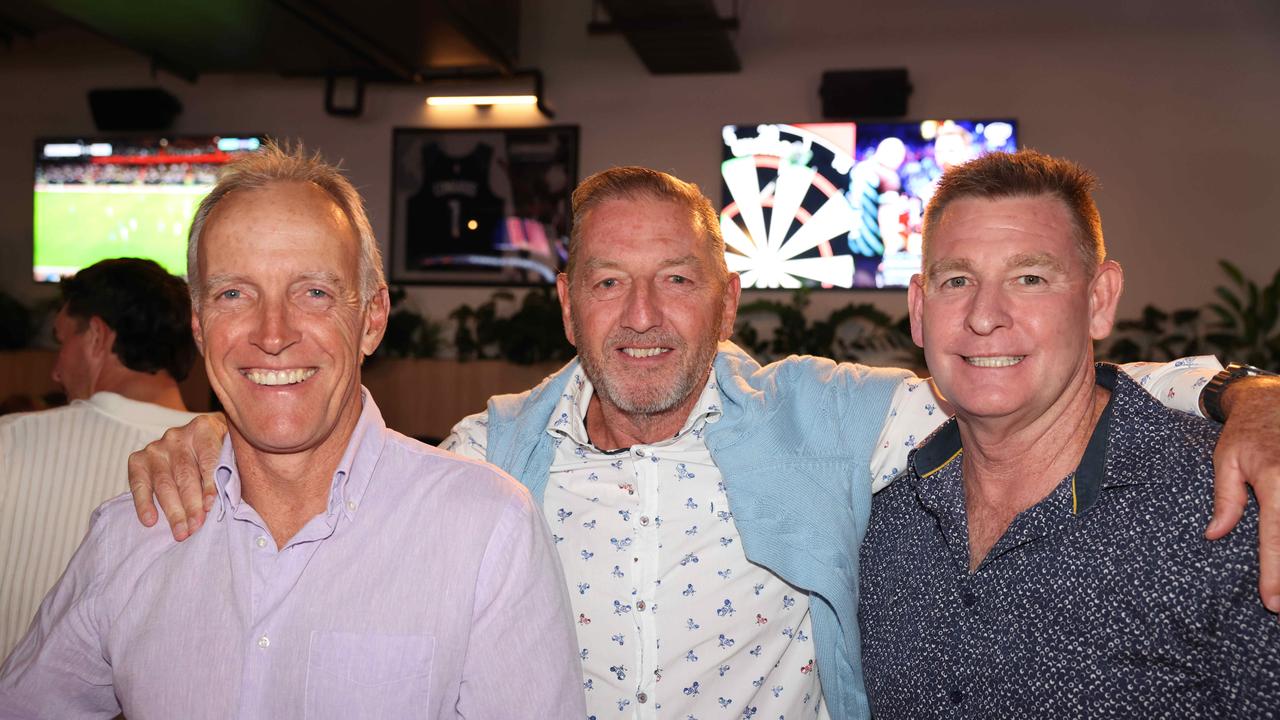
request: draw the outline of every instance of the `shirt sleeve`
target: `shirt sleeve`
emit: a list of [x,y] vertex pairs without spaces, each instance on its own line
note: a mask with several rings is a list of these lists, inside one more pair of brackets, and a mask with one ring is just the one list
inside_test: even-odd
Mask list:
[[440,443],[439,448],[462,456],[483,461],[486,460],[487,444],[487,431],[488,421],[487,410],[464,418],[453,427],[449,436]]
[[1201,417],[1199,402],[1200,391],[1223,367],[1213,355],[1183,357],[1167,363],[1136,362],[1120,365],[1121,369],[1159,401],[1168,407]]
[[0,719],[19,718],[115,718],[121,710],[114,691],[112,669],[106,656],[98,602],[103,588],[108,550],[106,525],[99,510],[91,519],[89,532],[69,563],[67,570],[46,596],[30,628],[0,669]]
[[547,718],[584,718],[586,714],[581,668],[565,579],[547,527],[529,494],[522,490],[504,513],[490,539],[478,576],[471,636],[459,694],[458,711],[462,718],[505,718],[535,720]]
[[903,379],[894,394],[876,447],[871,456],[870,469],[873,492],[877,492],[890,484],[895,477],[906,468],[909,453],[913,449],[949,417],[948,410],[935,393],[933,385],[929,380],[911,376]]

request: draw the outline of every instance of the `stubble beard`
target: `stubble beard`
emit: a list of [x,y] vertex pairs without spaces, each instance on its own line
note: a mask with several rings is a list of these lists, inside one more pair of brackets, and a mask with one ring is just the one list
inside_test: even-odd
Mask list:
[[[689,344],[674,334],[657,330],[645,333],[617,330],[606,339],[605,348],[614,348],[627,345],[658,345],[669,348],[681,358],[674,375],[656,374],[649,378],[623,378],[619,376],[622,371],[611,367],[609,362],[597,354],[594,348],[579,348],[579,358],[585,373],[599,398],[629,415],[646,416],[660,415],[678,408],[695,392],[708,376],[717,348],[715,339],[700,343],[691,350]],[[575,337],[585,337],[580,326],[574,322]]]

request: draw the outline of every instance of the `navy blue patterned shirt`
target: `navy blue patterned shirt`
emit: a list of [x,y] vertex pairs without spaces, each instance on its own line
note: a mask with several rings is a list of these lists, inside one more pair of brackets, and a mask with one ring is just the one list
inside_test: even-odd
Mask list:
[[1280,716],[1280,623],[1262,606],[1257,593],[1257,505],[1251,501],[1239,526],[1227,538],[1212,543],[1202,538],[1212,505],[1212,453],[1219,433],[1216,425],[1163,407],[1112,366],[1098,365],[1098,383],[1113,390],[1078,467],[1043,500],[1019,514],[976,569],[970,573],[960,434],[953,418],[914,452],[904,475],[875,498],[868,532],[861,549],[861,621],[865,680],[875,718],[1007,718],[1026,717],[1181,718],[1198,717],[1267,718]]

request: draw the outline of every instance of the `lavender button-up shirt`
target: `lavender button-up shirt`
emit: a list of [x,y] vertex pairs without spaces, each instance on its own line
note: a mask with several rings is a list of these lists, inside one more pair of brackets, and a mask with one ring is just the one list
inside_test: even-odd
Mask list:
[[244,500],[229,441],[216,474],[220,499],[205,528],[184,543],[173,543],[163,523],[148,529],[138,525],[128,494],[107,502],[95,512],[89,532],[60,581],[47,596],[29,632],[0,669],[0,717],[112,717],[122,711],[132,720],[155,718],[584,718],[579,660],[562,572],[543,522],[527,491],[495,468],[422,445],[388,429],[366,391],[362,415],[333,480],[327,512],[315,517],[279,551],[258,514]]

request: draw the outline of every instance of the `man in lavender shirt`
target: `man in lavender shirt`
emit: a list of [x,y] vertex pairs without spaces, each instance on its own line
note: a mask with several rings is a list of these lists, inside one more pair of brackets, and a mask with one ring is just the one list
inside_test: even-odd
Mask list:
[[95,513],[87,536],[26,635],[0,670],[0,717],[175,718],[579,718],[586,716],[566,587],[547,530],[527,491],[495,468],[427,447],[388,430],[360,379],[360,364],[382,338],[389,306],[378,250],[356,190],[332,167],[302,153],[273,147],[231,165],[195,215],[188,244],[195,334],[213,387],[231,423],[216,475],[218,496],[206,531],[178,545],[166,529],[139,527],[128,495],[109,501]]

